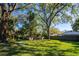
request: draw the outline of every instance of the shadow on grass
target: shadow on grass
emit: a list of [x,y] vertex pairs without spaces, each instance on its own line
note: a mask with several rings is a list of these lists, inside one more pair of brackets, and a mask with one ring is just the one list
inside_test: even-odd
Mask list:
[[71,43],[75,48],[79,48],[79,41],[62,41],[64,42]]
[[[0,46],[2,47],[0,47],[0,54],[1,56],[13,56],[13,55],[19,55],[19,56],[24,55],[26,56],[29,55],[29,56],[65,56],[64,52],[70,52],[70,53],[72,52],[76,54],[77,52],[75,52],[71,49],[62,50],[62,49],[60,51],[57,46],[44,46],[44,45],[41,45],[41,47],[45,47],[46,49],[44,50],[43,48],[41,49],[41,48],[37,49],[39,46],[36,46],[36,45],[31,45],[32,47],[28,47],[28,44],[27,43],[13,43],[13,45],[11,46],[12,43],[11,44],[1,44]],[[79,43],[72,42],[72,44],[78,45]],[[58,45],[61,45],[57,43],[53,43]],[[37,48],[34,48],[35,46],[37,47]],[[71,43],[71,42],[70,42]],[[13,46],[14,45],[14,46]],[[30,45],[29,45],[30,46]],[[76,47],[76,46],[75,46]],[[71,56],[71,55],[70,56]]]

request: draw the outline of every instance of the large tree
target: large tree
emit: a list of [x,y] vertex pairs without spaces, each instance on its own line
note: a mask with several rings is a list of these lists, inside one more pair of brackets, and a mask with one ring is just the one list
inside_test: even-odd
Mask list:
[[10,3],[1,3],[0,6],[1,15],[1,19],[0,32],[0,39],[2,42],[6,42],[7,40],[8,35],[9,33],[8,29],[9,25],[8,24],[8,20],[10,15],[13,11],[21,9],[25,9],[29,7],[28,5],[30,4],[22,4]]
[[64,4],[60,3],[62,4],[56,3],[52,3],[54,4],[37,4],[38,8],[35,9],[38,10],[40,18],[41,18],[45,25],[47,33],[48,38],[50,39],[50,31],[49,30],[52,23],[52,21],[54,25],[55,21],[58,21],[54,19],[58,17],[55,16],[59,16],[58,15],[67,5],[68,4]]

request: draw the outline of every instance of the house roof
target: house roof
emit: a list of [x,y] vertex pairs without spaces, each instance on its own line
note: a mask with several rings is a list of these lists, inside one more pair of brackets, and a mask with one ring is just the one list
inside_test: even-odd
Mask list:
[[71,31],[73,32],[64,32],[63,36],[64,35],[79,35],[79,32],[75,32]]

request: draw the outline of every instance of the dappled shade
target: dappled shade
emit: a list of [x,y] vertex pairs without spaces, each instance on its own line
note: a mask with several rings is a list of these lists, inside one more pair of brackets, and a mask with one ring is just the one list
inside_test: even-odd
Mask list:
[[1,43],[0,44],[1,48],[0,46],[0,55],[4,55],[7,56],[5,55],[10,56],[14,55],[19,56],[23,56],[21,55],[25,56],[23,55],[28,56],[75,56],[79,55],[79,49],[78,51],[79,47],[78,44],[79,46],[79,42],[66,42],[55,40],[36,40],[30,41],[26,40],[28,41],[23,40],[25,41],[20,41],[16,43],[11,44],[13,43],[9,44],[11,45],[7,44],[8,45]]

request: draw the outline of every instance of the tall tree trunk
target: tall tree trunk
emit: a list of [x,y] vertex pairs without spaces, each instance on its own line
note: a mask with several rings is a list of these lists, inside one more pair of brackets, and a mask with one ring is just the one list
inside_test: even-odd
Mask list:
[[32,34],[31,23],[30,21],[29,26],[29,40],[33,40]]
[[7,42],[8,32],[8,12],[4,12],[1,18],[1,22],[0,29],[0,38],[2,42]]
[[50,41],[50,27],[48,25],[47,30],[47,36]]

